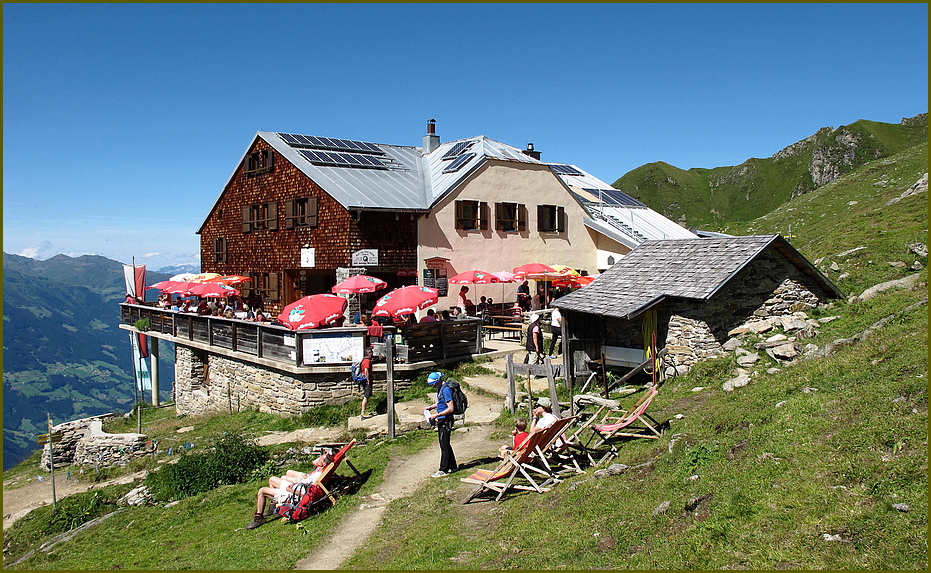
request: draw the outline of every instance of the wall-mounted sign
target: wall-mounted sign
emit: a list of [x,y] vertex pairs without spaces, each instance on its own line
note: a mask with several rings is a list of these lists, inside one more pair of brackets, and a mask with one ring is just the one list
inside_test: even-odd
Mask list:
[[315,267],[315,248],[302,248],[300,254],[301,258],[300,265],[302,267]]
[[378,266],[378,249],[362,249],[351,254],[351,266]]
[[433,257],[425,260],[425,264],[427,268],[432,269],[442,269],[446,267],[446,263],[450,260],[448,258],[440,257]]

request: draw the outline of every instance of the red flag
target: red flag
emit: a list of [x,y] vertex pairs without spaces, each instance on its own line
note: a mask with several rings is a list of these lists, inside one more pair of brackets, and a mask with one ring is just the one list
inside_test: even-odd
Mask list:
[[147,336],[138,332],[140,357],[143,358],[148,358],[149,354],[147,343]]

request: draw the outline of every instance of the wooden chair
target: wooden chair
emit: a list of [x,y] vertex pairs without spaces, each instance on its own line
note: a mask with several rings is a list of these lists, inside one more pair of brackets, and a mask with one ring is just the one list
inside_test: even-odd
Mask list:
[[588,451],[597,451],[604,445],[609,446],[609,450],[598,463],[601,463],[617,454],[618,447],[610,442],[615,438],[622,437],[657,439],[662,435],[658,428],[660,424],[648,414],[647,410],[658,392],[658,385],[653,385],[647,393],[630,410],[612,410],[608,412],[602,422],[592,426],[592,441],[596,443],[585,446]]
[[[324,468],[320,475],[314,483],[314,485],[319,485],[323,491],[325,495],[313,503],[312,508],[328,499],[331,506],[336,504],[336,497],[349,489],[361,475],[349,459],[345,459],[348,451],[357,441],[353,439],[333,455],[333,461]],[[355,475],[352,477],[335,475],[336,470],[344,459],[346,464],[351,468]]]

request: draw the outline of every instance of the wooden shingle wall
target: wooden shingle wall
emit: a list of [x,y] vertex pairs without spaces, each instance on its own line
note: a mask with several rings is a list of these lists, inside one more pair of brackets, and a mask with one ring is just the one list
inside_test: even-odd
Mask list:
[[[224,274],[279,273],[280,299],[265,306],[266,311],[277,312],[285,305],[300,297],[300,293],[285,271],[301,269],[301,249],[306,245],[315,249],[315,274],[335,273],[336,268],[350,266],[352,252],[362,249],[379,249],[379,268],[386,270],[400,268],[416,268],[416,220],[412,220],[409,213],[379,212],[364,212],[360,214],[348,211],[306,175],[276,152],[261,137],[256,139],[202,227],[200,245],[201,271]],[[291,200],[312,197],[317,199],[317,226],[288,229],[285,223],[287,205]],[[276,210],[267,217],[274,222],[266,228],[244,232],[243,209],[253,205],[272,205]],[[250,155],[265,150],[273,155],[271,172],[248,174],[244,168]],[[215,245],[218,238],[225,239],[226,261],[215,261]]]

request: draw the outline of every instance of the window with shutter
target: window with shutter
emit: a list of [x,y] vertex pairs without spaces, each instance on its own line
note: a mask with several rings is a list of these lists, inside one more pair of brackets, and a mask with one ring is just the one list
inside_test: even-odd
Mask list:
[[215,263],[225,264],[227,261],[226,242],[224,237],[219,237],[214,240],[214,256],[213,258]]
[[280,299],[279,284],[279,279],[280,273],[268,273],[267,278],[267,288],[266,292],[268,301],[277,301]]
[[563,207],[552,205],[537,205],[537,230],[540,232],[549,233],[564,232],[565,228],[564,220],[565,216]]
[[476,201],[470,201],[464,200],[462,201],[456,201],[455,207],[456,211],[456,229],[463,230],[478,230],[480,227],[480,203]]
[[271,149],[266,149],[254,152],[246,156],[244,164],[244,170],[247,176],[253,176],[265,173],[271,172],[273,167],[273,153]]
[[506,232],[517,232],[526,230],[526,210],[524,205],[513,203],[495,203],[495,209],[496,217],[495,230]]
[[250,233],[253,229],[253,210],[252,206],[243,206],[242,209],[242,233]]

